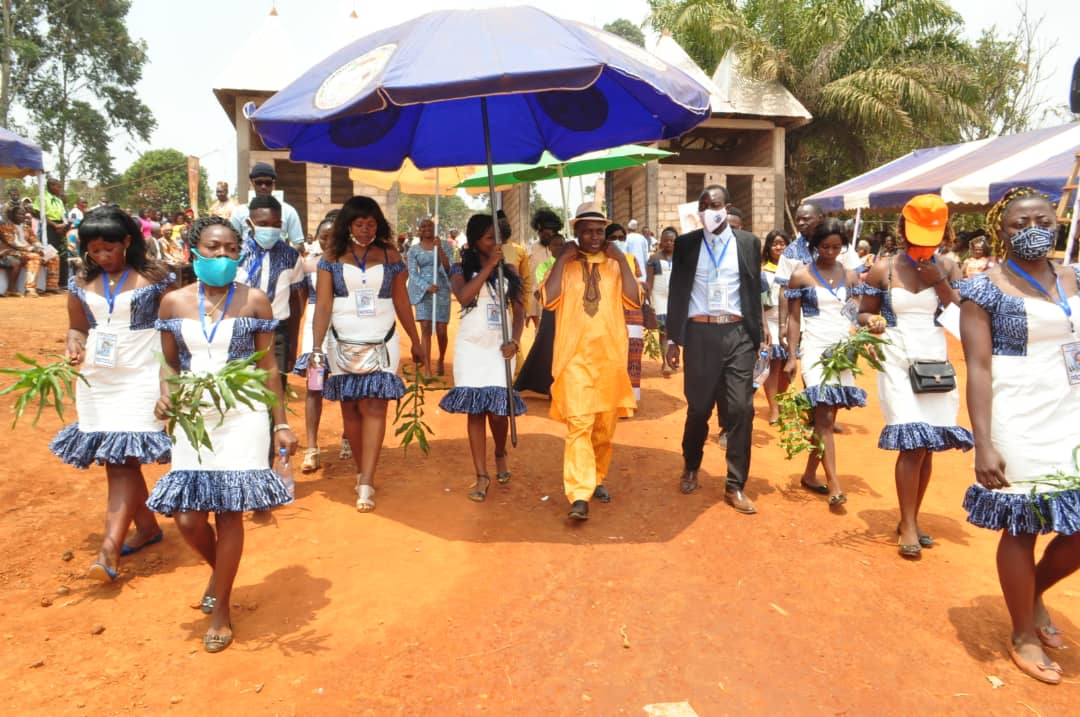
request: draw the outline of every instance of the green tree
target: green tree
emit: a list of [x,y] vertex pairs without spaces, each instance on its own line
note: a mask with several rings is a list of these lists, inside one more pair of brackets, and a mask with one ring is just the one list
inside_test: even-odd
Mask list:
[[787,134],[787,187],[789,196],[795,199],[836,183],[916,147],[961,140],[963,129],[977,125],[982,117],[981,95],[973,68],[975,53],[960,37],[962,18],[943,0],[879,0],[868,6],[861,0],[650,0],[652,26],[669,31],[702,67],[711,72],[729,49],[734,51],[743,69],[757,79],[780,81],[815,117],[810,124]]
[[[123,174],[119,184],[106,188],[110,196],[122,205],[136,211],[142,208],[156,208],[173,211],[190,206],[187,173],[187,156],[175,149],[158,149],[143,153]],[[198,206],[206,208],[209,204],[210,192],[205,168],[200,167]]]
[[607,31],[641,47],[645,47],[645,39],[641,28],[626,19],[619,18],[603,26],[603,30]]
[[[415,231],[420,221],[434,214],[434,195],[418,195],[401,193],[398,197],[398,222],[397,233],[403,233],[410,230]],[[473,212],[461,198],[456,196],[443,196],[439,198],[440,233],[444,235],[452,228],[456,228],[463,232],[469,217]]]
[[26,112],[38,143],[58,158],[56,172],[62,180],[74,173],[108,182],[114,173],[109,143],[116,135],[125,135],[147,142],[156,124],[148,107],[140,101],[135,89],[147,60],[146,42],[130,37],[125,23],[131,0],[95,0],[91,3],[62,0],[2,0],[4,41],[0,95],[0,113],[5,119],[16,104]]

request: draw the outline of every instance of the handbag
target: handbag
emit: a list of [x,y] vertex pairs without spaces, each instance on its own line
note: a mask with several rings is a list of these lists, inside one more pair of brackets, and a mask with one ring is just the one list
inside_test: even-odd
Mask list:
[[912,360],[908,372],[912,388],[915,393],[932,393],[953,391],[957,386],[955,369],[948,360]]
[[388,369],[390,365],[390,359],[387,343],[395,334],[392,326],[386,337],[381,341],[352,341],[343,339],[332,329],[335,340],[335,356],[338,367],[346,373],[358,375],[365,375]]
[[659,326],[658,318],[655,310],[650,303],[646,301],[642,305],[643,325],[645,330],[657,330]]

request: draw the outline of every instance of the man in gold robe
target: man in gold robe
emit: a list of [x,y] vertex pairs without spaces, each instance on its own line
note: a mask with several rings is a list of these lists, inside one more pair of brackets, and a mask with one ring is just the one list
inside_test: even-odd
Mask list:
[[622,251],[605,241],[605,227],[610,223],[596,204],[581,205],[570,227],[578,243],[567,242],[541,289],[544,308],[555,312],[556,324],[552,367],[551,416],[567,424],[563,474],[565,493],[571,505],[570,519],[587,520],[591,497],[606,503],[611,497],[603,484],[611,462],[613,436],[618,418],[632,415],[636,406],[626,366],[628,341],[623,307],[639,308],[642,300],[640,286]]

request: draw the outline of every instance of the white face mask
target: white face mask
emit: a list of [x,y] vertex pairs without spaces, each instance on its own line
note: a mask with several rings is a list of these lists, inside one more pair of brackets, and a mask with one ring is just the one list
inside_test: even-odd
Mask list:
[[702,223],[703,228],[707,233],[718,234],[721,226],[727,221],[727,213],[726,208],[716,209],[707,209],[699,213]]

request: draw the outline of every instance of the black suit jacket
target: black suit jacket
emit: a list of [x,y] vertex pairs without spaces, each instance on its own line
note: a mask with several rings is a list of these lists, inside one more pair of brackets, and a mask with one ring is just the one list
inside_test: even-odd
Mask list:
[[[678,237],[674,247],[671,276],[669,286],[668,311],[666,325],[668,338],[680,345],[685,345],[685,332],[688,316],[691,290],[695,277],[698,260],[704,235],[703,230],[699,229]],[[761,293],[761,242],[754,234],[739,230],[734,230],[738,260],[740,286],[739,291],[743,320],[751,336],[760,343],[763,339]]]

